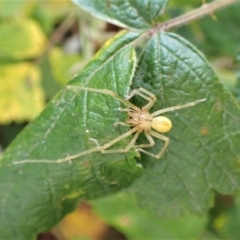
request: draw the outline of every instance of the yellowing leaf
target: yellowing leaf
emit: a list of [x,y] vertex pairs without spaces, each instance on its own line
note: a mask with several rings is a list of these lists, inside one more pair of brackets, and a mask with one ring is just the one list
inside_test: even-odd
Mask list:
[[74,6],[71,0],[64,0],[58,1],[60,0],[51,0],[49,1],[42,1],[39,3],[38,1],[38,6],[41,6],[47,13],[51,15],[52,18],[58,18],[63,16],[69,13],[70,10],[74,8]]
[[98,217],[92,212],[91,206],[84,202],[73,212],[67,215],[52,231],[57,238],[58,239],[87,239],[85,238],[94,239],[103,239],[103,238],[107,231],[108,230],[108,226]]
[[44,103],[44,98],[42,90],[40,84],[40,74],[37,68],[30,64],[26,63],[15,64],[7,65],[0,67],[0,123],[7,123],[13,121],[20,121],[29,120],[33,118],[43,109]]
[[24,19],[16,21],[9,21],[3,22],[0,26],[0,59],[10,59],[8,58],[18,59],[31,58],[36,57],[42,53],[46,44],[46,40],[44,35],[41,29],[38,24],[31,20],[27,19]]

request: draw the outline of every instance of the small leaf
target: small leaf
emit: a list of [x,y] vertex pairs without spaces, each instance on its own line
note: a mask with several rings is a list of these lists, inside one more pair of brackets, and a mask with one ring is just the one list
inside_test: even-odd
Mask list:
[[[136,181],[130,189],[138,194],[139,200],[143,207],[150,209],[160,216],[177,216],[187,212],[204,213],[213,203],[213,190],[227,194],[231,194],[240,188],[239,160],[240,154],[240,131],[237,127],[240,121],[240,111],[236,101],[222,86],[206,60],[198,50],[185,40],[175,34],[169,33],[162,33],[152,36],[143,50],[134,81],[134,88],[143,87],[156,95],[158,100],[151,110],[151,112],[168,107],[179,105],[205,98],[206,101],[195,106],[164,114],[173,122],[173,129],[164,135],[170,138],[170,144],[162,158],[157,160],[142,154],[142,161],[147,169],[144,175]],[[158,152],[162,147],[163,141],[156,140],[156,144],[153,148],[149,148],[149,152]],[[141,106],[141,101],[137,98],[134,103]]]
[[96,0],[72,0],[77,4],[87,11],[104,20],[122,27],[125,27],[133,29],[137,29],[141,30],[143,29],[147,29],[157,24],[160,15],[163,13],[168,2],[168,0],[149,0],[145,1],[137,0],[139,1],[119,0],[100,0],[102,1]]
[[[98,89],[109,89],[124,97],[129,90],[136,64],[135,52],[131,45],[138,38],[139,34],[123,32],[107,43],[106,47],[99,51],[95,57],[86,67],[83,71],[70,82],[71,86],[76,86],[75,89],[64,89],[49,103],[44,111],[31,123],[25,129],[11,144],[1,157],[0,162],[1,166],[0,171],[0,239],[16,239],[20,240],[33,239],[39,233],[48,230],[64,216],[75,208],[79,200],[89,199],[114,192],[128,186],[143,171],[136,163],[134,159],[136,153],[133,149],[125,154],[104,154],[96,152],[79,158],[74,156],[88,149],[96,148],[96,143],[92,139],[96,139],[100,145],[104,144],[130,129],[124,126],[114,126],[115,121],[124,121],[127,117],[125,112],[118,112],[119,107],[125,107],[117,99],[109,95],[81,90],[80,86],[86,86]],[[61,164],[53,163],[27,163],[14,165],[12,161],[22,161],[27,159],[44,160],[58,160],[66,157],[73,160]],[[119,148],[126,146],[129,138],[118,144]]]
[[5,124],[14,121],[20,122],[21,121],[31,120],[43,109],[44,105],[44,95],[42,89],[40,85],[40,74],[38,68],[31,64],[22,62],[22,63],[13,64],[5,65],[0,67],[0,74],[1,78],[0,85],[0,123]]

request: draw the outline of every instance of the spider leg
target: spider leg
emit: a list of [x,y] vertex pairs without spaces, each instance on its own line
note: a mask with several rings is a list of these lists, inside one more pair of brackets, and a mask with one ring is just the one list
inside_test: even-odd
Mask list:
[[[139,135],[142,131],[143,130],[139,130],[138,125],[127,132],[123,134],[115,139],[107,143],[102,146],[103,149],[100,151],[103,153],[123,153],[129,151],[129,150],[134,144]],[[135,132],[135,134],[131,140],[125,148],[120,149],[116,149],[106,150],[108,148],[118,142],[127,137],[133,133]]]
[[80,90],[87,91],[97,93],[108,95],[109,95],[117,99],[121,102],[128,106],[136,111],[137,111],[140,109],[133,104],[127,100],[119,96],[119,95],[112,91],[107,89],[98,89],[86,87],[80,86],[67,85],[66,88],[69,89],[77,90],[82,91]]
[[206,101],[206,98],[205,98],[203,99],[202,99],[192,102],[182,105],[169,107],[164,109],[159,110],[151,114],[154,117],[163,113],[173,111],[184,108],[190,107],[195,105],[201,102]]
[[[133,145],[135,142],[141,131],[140,132],[136,131],[138,130],[138,127],[136,127],[132,129],[113,140],[102,146],[100,146],[97,140],[91,138],[90,140],[94,142],[97,146],[97,147],[78,153],[64,158],[51,160],[44,160],[30,159],[19,161],[14,161],[13,164],[33,163],[61,163],[69,161],[70,162],[74,159],[81,157],[85,155],[90,154],[94,152],[100,151],[103,153],[121,153],[129,151],[129,150]],[[136,132],[134,136],[128,144],[126,148],[122,149],[104,150],[107,148],[108,148],[118,142],[132,134],[132,133]]]
[[149,102],[144,106],[141,108],[144,110],[148,110],[153,106],[157,99],[155,95],[143,88],[138,88],[140,89],[135,89],[128,95],[126,99],[130,99],[131,98],[135,95],[138,95],[147,100]]
[[148,133],[155,137],[164,141],[165,141],[165,143],[163,147],[158,154],[154,154],[144,150],[145,149],[138,149],[138,151],[144,152],[144,153],[149,155],[155,158],[159,159],[163,154],[169,144],[169,138],[168,138],[165,136],[161,134],[157,133],[153,131],[150,131],[150,133]]
[[131,127],[133,125],[131,124],[126,123],[122,122],[116,122],[115,121],[114,126],[118,126],[119,125]]
[[135,145],[136,148],[146,148],[151,147],[155,145],[155,142],[151,136],[147,131],[144,131],[144,133],[147,138],[149,142],[150,143],[143,144]]
[[127,109],[123,108],[119,108],[118,111],[123,112],[133,112],[135,111],[130,108],[125,108]]
[[74,159],[81,157],[85,155],[90,154],[94,152],[101,151],[102,149],[101,145],[96,147],[79,153],[62,158],[58,159],[48,160],[44,160],[30,159],[19,161],[14,161],[13,164],[17,164],[30,163],[61,163],[69,161],[70,162]]

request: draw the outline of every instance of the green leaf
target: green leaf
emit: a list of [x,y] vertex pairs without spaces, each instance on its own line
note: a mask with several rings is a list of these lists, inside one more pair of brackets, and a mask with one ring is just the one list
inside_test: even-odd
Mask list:
[[206,216],[198,216],[188,215],[178,219],[160,219],[155,217],[142,209],[138,205],[134,195],[132,194],[126,194],[121,193],[112,196],[97,200],[92,201],[91,204],[93,206],[94,212],[102,218],[110,225],[117,229],[121,232],[129,239],[139,239],[137,240],[146,239],[195,239],[200,236],[204,229],[206,224],[207,218]]
[[147,29],[157,24],[159,19],[159,16],[163,13],[168,2],[168,0],[151,0],[143,1],[139,0],[135,1],[131,0],[111,0],[113,1],[105,0],[72,0],[77,4],[87,11],[104,20],[112,23],[122,27],[141,30],[143,29]]
[[[142,207],[147,208],[160,216],[177,216],[187,212],[204,213],[213,203],[213,190],[226,194],[230,194],[239,189],[240,185],[239,163],[240,151],[240,131],[237,127],[240,121],[240,114],[239,107],[236,101],[222,86],[206,60],[198,50],[185,40],[175,34],[169,33],[161,33],[153,36],[143,49],[134,81],[133,88],[143,87],[156,95],[158,100],[151,110],[151,112],[171,106],[180,105],[200,99],[207,98],[206,102],[187,108],[165,114],[173,122],[173,129],[164,135],[170,138],[170,144],[162,158],[157,160],[142,154],[142,162],[146,169],[144,175],[136,181],[128,191],[136,191]],[[156,152],[163,147],[163,141],[157,140],[154,148],[149,148],[149,152]],[[134,100],[138,106],[142,104],[139,98]]]
[[[109,95],[81,90],[80,86],[86,86],[94,88],[111,90],[123,97],[128,93],[136,63],[135,52],[131,45],[138,38],[139,34],[123,32],[109,42],[95,57],[78,76],[69,83],[77,87],[73,89],[66,88],[56,95],[43,112],[31,123],[25,129],[11,144],[1,157],[0,162],[1,166],[0,171],[0,239],[11,239],[20,240],[33,239],[37,233],[48,230],[65,215],[74,209],[79,200],[90,199],[115,192],[128,185],[141,174],[142,170],[136,163],[134,159],[136,153],[133,149],[125,154],[104,154],[97,152],[79,158],[74,155],[89,149],[96,148],[96,143],[90,139],[96,139],[101,145],[111,141],[130,128],[123,126],[114,126],[115,121],[124,121],[127,117],[125,112],[118,112],[119,107],[125,107],[117,99]],[[29,159],[42,160],[56,160],[68,157],[69,161],[61,164],[53,163],[27,163],[13,164],[13,162]],[[118,144],[119,148],[127,145],[129,138]]]

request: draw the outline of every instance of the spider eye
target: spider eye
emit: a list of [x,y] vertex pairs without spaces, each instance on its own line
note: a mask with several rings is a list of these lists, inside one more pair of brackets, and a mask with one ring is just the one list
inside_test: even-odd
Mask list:
[[159,116],[154,118],[153,119],[152,124],[152,128],[153,128],[157,131],[163,133],[170,131],[172,127],[172,125],[171,121],[167,118],[163,116]]

